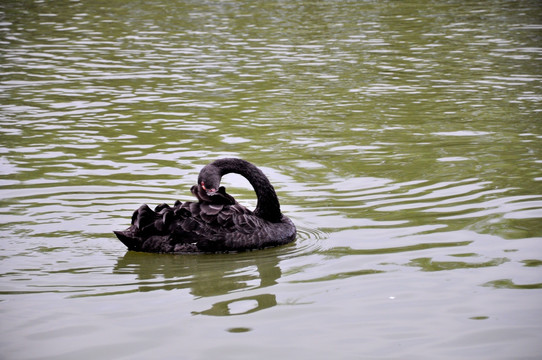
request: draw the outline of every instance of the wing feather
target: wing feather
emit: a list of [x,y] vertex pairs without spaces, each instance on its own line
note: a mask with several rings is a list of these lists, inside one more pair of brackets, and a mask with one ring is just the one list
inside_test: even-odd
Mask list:
[[[282,244],[292,241],[295,236],[295,228],[291,222],[272,224],[257,216],[250,210],[236,202],[232,204],[201,202],[183,202],[177,201],[172,208],[166,204],[159,204],[153,212],[147,205],[143,205],[135,211],[132,217],[132,225],[126,230],[122,232],[115,232],[121,241],[132,250],[152,252],[207,252],[238,251]],[[222,190],[221,196],[225,199],[227,194]],[[288,230],[280,229],[284,225]]]

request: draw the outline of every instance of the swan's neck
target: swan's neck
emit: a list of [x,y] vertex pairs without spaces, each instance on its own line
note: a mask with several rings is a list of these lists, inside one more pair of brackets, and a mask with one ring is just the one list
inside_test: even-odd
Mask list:
[[266,220],[273,222],[279,222],[282,216],[279,201],[275,191],[269,180],[262,171],[252,164],[242,159],[228,158],[217,160],[205,167],[214,167],[217,169],[209,168],[210,172],[217,171],[220,178],[225,175],[231,173],[236,173],[241,175],[247,179],[254,189],[257,197],[257,205],[254,213],[258,216]]

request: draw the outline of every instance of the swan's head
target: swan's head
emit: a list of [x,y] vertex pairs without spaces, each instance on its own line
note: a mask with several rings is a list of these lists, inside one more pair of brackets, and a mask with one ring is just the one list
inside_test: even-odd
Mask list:
[[235,204],[235,199],[230,195],[226,193],[226,189],[220,185],[222,174],[220,168],[212,164],[208,164],[199,173],[197,185],[193,186],[191,190],[194,195],[202,202],[206,202],[216,204]]
[[214,195],[218,190],[220,186],[221,174],[219,168],[211,164],[209,164],[202,169],[198,177],[198,186],[203,190],[210,196]]
[[198,199],[200,202],[204,202],[208,203],[226,205],[231,205],[235,204],[235,199],[230,195],[226,193],[225,187],[221,186],[217,190],[213,188],[208,190],[205,185],[200,183],[200,184],[192,186],[191,191]]

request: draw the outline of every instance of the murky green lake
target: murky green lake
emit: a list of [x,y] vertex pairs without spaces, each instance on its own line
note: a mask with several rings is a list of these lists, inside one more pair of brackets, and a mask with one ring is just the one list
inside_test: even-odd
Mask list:
[[[1,359],[538,359],[542,351],[542,6],[538,0],[502,1],[317,1],[246,0],[202,1],[20,1],[4,0],[0,5],[0,355]],[[190,190],[204,164],[227,155],[251,160],[267,174],[277,190],[283,210],[299,227],[296,243],[278,248],[237,254],[177,256],[128,252],[111,231],[127,228],[133,210],[143,204],[193,200]],[[245,179],[229,174],[223,181],[240,202],[253,209],[257,201]]]

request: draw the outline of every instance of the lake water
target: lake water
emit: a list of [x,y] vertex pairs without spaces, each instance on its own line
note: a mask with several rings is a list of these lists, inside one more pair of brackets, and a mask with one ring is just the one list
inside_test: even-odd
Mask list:
[[[538,0],[502,1],[262,1],[237,0],[213,1],[2,1],[0,8],[0,358],[5,359],[433,359],[539,359],[542,349],[542,4]],[[288,246],[237,254],[177,256],[128,252],[111,231],[127,228],[133,210],[141,204],[194,200],[189,190],[203,165],[226,155],[245,158],[264,170],[277,190],[284,211],[298,226],[297,242]],[[248,183],[238,175],[227,175],[223,181],[237,200],[252,209],[257,201]]]

